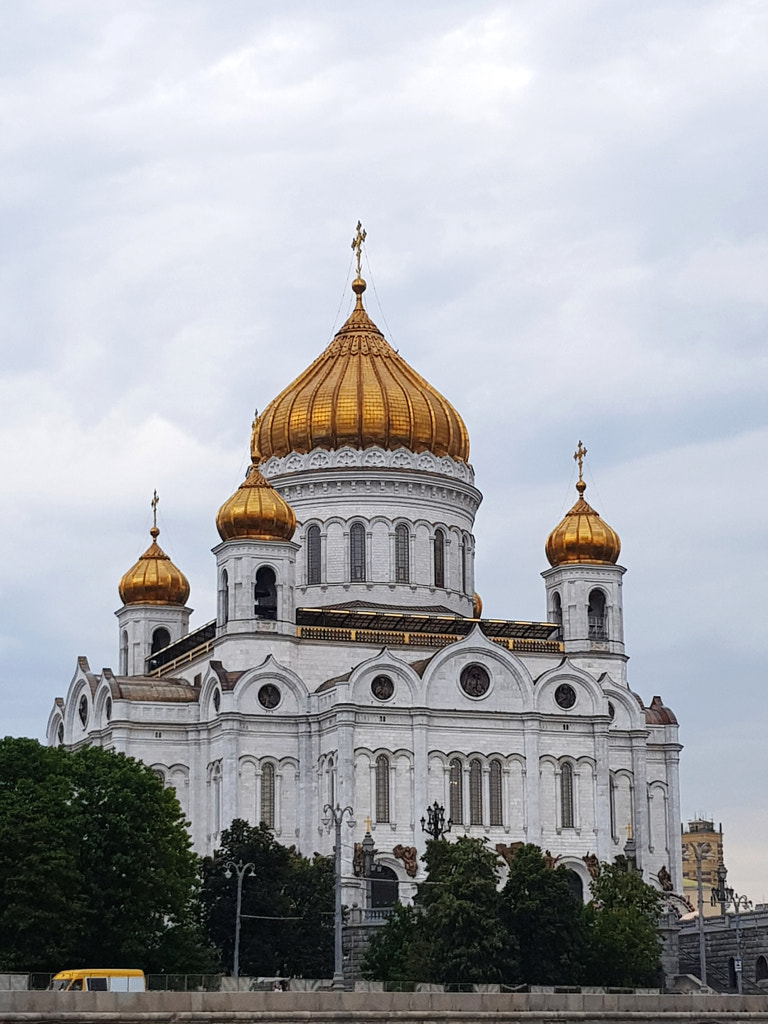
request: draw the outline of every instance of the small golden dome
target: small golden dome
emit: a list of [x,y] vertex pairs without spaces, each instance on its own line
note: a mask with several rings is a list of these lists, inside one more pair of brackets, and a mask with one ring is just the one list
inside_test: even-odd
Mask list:
[[473,596],[473,618],[477,619],[481,618],[482,614],[483,604],[482,600],[479,594],[476,591]]
[[551,566],[586,563],[591,564],[616,564],[622,546],[618,535],[582,497],[587,485],[580,477],[576,485],[579,497],[577,501],[547,538],[545,549],[546,556]]
[[170,605],[184,606],[189,596],[190,588],[187,578],[174,564],[157,543],[159,529],[154,524],[150,531],[152,543],[133,567],[124,574],[119,584],[119,593],[124,605],[139,604]]
[[239,538],[246,538],[262,540],[290,540],[296,527],[296,517],[291,507],[262,475],[256,466],[252,465],[245,480],[231,497],[217,511],[216,526],[223,541]]
[[306,453],[316,448],[335,450],[347,445],[358,450],[376,446],[389,450],[405,448],[413,452],[427,451],[467,462],[469,455],[469,437],[462,419],[450,403],[402,359],[368,317],[361,298],[367,283],[358,275],[351,285],[357,297],[353,312],[325,350],[301,375],[270,403],[254,424],[251,446],[253,463],[295,452]]

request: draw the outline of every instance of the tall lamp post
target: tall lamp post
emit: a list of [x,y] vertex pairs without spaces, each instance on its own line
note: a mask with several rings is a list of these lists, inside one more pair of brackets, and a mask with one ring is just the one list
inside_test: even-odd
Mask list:
[[342,923],[341,828],[345,813],[348,817],[347,825],[352,829],[355,825],[352,806],[347,806],[343,808],[337,803],[335,808],[330,804],[325,804],[323,822],[328,832],[332,823],[335,828],[334,869],[334,971],[332,983],[332,989],[344,989],[342,939]]
[[693,842],[686,844],[683,854],[683,860],[688,861],[695,859],[696,865],[698,920],[699,948],[701,980],[703,987],[707,985],[706,949],[703,913],[703,894],[701,869],[702,859],[711,853],[711,845],[707,842]]
[[718,886],[711,889],[711,906],[719,905],[723,916],[725,915],[728,906],[733,906],[736,923],[736,956],[734,960],[734,971],[736,978],[737,990],[738,994],[742,994],[742,963],[740,943],[740,911],[752,909],[752,902],[745,896],[736,893],[732,887],[726,886],[727,870],[721,863],[717,870]]
[[440,839],[446,834],[450,832],[453,824],[450,817],[446,824],[444,807],[435,801],[433,805],[427,808],[427,818],[421,817],[421,824],[422,830],[436,840]]
[[247,871],[249,871],[248,878],[255,877],[255,865],[251,862],[244,864],[241,859],[236,863],[230,860],[225,862],[224,878],[230,879],[234,871],[237,877],[236,912],[233,975],[235,979],[239,979],[239,961],[240,939],[242,892],[243,879]]

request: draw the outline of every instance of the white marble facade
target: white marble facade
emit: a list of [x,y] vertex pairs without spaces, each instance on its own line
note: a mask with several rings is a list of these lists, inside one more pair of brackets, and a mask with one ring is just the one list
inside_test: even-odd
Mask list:
[[[654,885],[663,866],[681,890],[678,723],[657,697],[646,706],[629,686],[623,636],[621,566],[570,563],[545,570],[542,600],[545,622],[512,636],[474,616],[474,518],[481,499],[469,464],[453,458],[373,446],[363,450],[346,447],[268,459],[259,469],[297,514],[292,540],[232,539],[214,547],[219,598],[213,622],[190,629],[188,609],[136,604],[118,611],[117,672],[93,672],[81,657],[65,698],[56,700],[48,722],[48,742],[72,748],[94,743],[140,758],[174,789],[188,818],[195,850],[210,854],[234,817],[271,824],[279,840],[308,854],[332,851],[333,839],[321,825],[325,803],[354,807],[356,826],[344,830],[344,876],[352,877],[352,848],[370,824],[380,863],[396,872],[406,898],[413,880],[395,849],[426,845],[420,819],[435,800],[453,817],[453,833],[484,837],[493,846],[532,841],[573,870],[588,887],[587,854],[607,862],[623,850],[630,827],[643,873]],[[263,618],[253,604],[253,579],[267,565],[276,579],[276,614]],[[167,629],[171,642],[153,662],[152,640],[158,628]],[[436,534],[442,531],[443,566],[436,572]],[[330,610],[328,621],[301,609]],[[308,531],[313,528],[314,554],[308,559]],[[360,901],[350,881],[347,901]]]

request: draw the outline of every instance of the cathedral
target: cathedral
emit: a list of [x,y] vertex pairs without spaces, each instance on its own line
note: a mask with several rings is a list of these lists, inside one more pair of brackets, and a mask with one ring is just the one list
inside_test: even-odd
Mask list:
[[586,501],[579,441],[576,502],[545,540],[545,622],[485,619],[474,581],[474,520],[481,498],[469,458],[469,435],[459,412],[393,349],[365,311],[358,230],[354,309],[325,351],[269,404],[253,424],[247,478],[216,512],[216,617],[191,628],[188,580],[159,546],[156,515],[150,545],[119,582],[118,667],[94,672],[81,656],[65,699],[56,698],[47,727],[48,743],[72,749],[92,743],[141,759],[178,795],[197,852],[211,854],[234,817],[267,824],[281,842],[308,854],[333,852],[327,805],[347,811],[341,839],[346,903],[360,903],[358,847],[368,830],[375,846],[375,871],[407,900],[424,871],[420,859],[434,814],[441,807],[453,835],[482,837],[503,854],[523,842],[533,843],[571,871],[574,885],[586,897],[596,861],[612,861],[628,845],[647,882],[668,889],[682,887],[677,721],[657,695],[648,704],[629,687],[624,640],[619,536]]

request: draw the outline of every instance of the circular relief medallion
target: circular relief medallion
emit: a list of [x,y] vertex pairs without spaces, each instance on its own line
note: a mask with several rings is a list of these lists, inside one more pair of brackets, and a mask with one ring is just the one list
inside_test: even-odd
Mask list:
[[569,709],[573,707],[576,701],[576,693],[573,687],[569,684],[560,684],[555,691],[555,700],[559,707],[563,709]]
[[265,684],[260,689],[258,693],[258,698],[259,702],[265,709],[269,710],[273,709],[280,703],[281,695],[279,688],[273,684]]
[[384,701],[389,699],[393,696],[395,687],[392,679],[386,675],[381,674],[375,677],[371,684],[371,691],[374,697],[379,700]]
[[487,670],[481,665],[476,664],[472,664],[465,667],[460,674],[460,684],[463,690],[468,696],[478,698],[484,696],[487,692],[490,686],[490,676]]
[[88,719],[88,702],[86,697],[84,694],[80,699],[78,707],[78,713],[83,727],[85,727]]
[[213,704],[216,712],[218,713],[220,709],[221,701],[221,691],[217,688],[213,694]]
[[108,696],[105,702],[105,717],[107,721],[111,721],[112,711],[112,698]]

